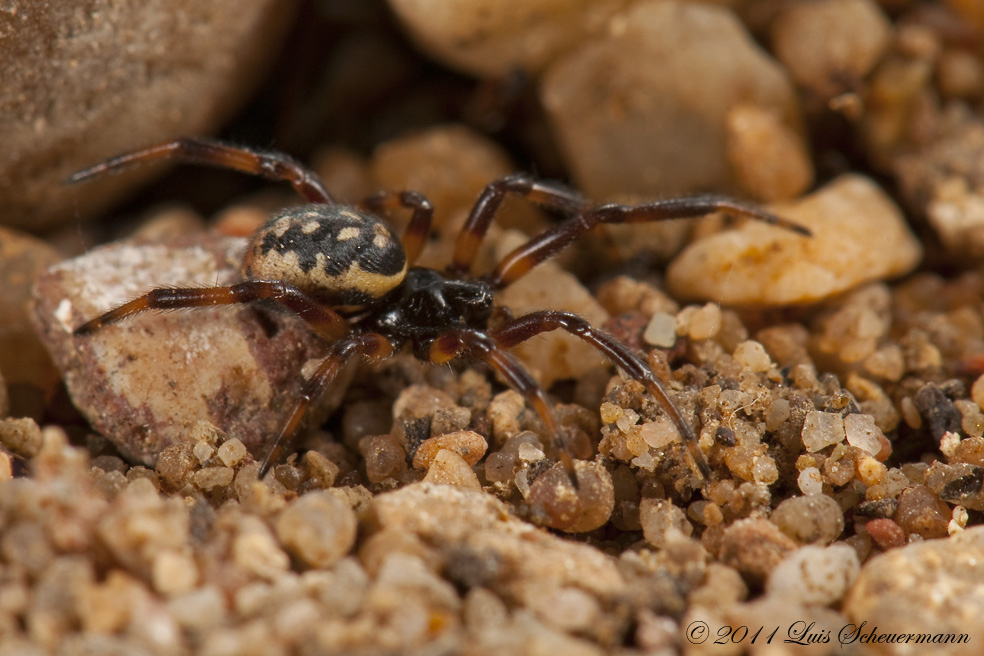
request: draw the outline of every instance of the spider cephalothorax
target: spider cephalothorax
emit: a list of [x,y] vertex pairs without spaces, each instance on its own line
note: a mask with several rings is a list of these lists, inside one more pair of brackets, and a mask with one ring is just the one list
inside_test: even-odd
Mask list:
[[[503,311],[493,326],[494,294],[602,223],[635,223],[698,216],[721,210],[763,221],[808,235],[806,230],[755,207],[725,197],[708,195],[658,201],[637,206],[595,205],[562,187],[517,174],[490,183],[481,193],[459,235],[447,272],[413,266],[430,230],[432,209],[428,201],[416,192],[380,193],[353,207],[335,203],[318,178],[288,156],[236,147],[206,139],[177,139],[118,156],[73,175],[68,182],[79,182],[123,166],[163,158],[226,167],[290,183],[311,204],[279,212],[253,235],[242,265],[242,282],[224,287],[159,288],[88,321],[74,331],[82,336],[143,311],[273,301],[301,317],[329,345],[328,354],[302,388],[301,395],[263,460],[261,476],[275,463],[296,432],[309,406],[319,397],[349,358],[386,359],[409,343],[418,359],[441,364],[466,355],[486,363],[529,401],[555,439],[556,454],[572,472],[572,460],[559,442],[558,429],[544,391],[508,350],[545,331],[564,330],[598,349],[628,376],[642,383],[671,418],[705,478],[710,473],[693,431],[650,368],[631,349],[572,313],[544,310],[513,318]],[[492,271],[476,278],[469,269],[501,202],[506,195],[517,195],[570,216],[506,255]],[[399,207],[411,210],[413,215],[401,238],[397,238],[379,215]]]

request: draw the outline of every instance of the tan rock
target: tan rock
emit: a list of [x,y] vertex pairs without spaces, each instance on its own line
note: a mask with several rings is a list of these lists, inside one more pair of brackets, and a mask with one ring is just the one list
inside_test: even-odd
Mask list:
[[909,230],[899,209],[890,198],[869,179],[855,175],[845,175],[795,204],[773,206],[772,211],[809,228],[814,236],[808,238],[774,227],[751,222],[736,230],[719,233],[691,245],[676,258],[667,271],[667,285],[675,295],[688,298],[710,299],[724,304],[766,306],[814,302],[845,291],[865,282],[903,275],[917,266],[922,254],[921,246]]
[[117,2],[113,0],[89,0],[82,6],[72,3],[20,3],[0,18],[0,58],[4,63],[4,81],[0,89],[0,134],[4,134],[4,146],[0,154],[0,223],[38,230],[97,212],[157,169],[140,168],[122,175],[106,177],[83,188],[62,186],[67,175],[119,152],[166,138],[207,133],[219,126],[263,77],[262,72],[294,13],[295,0],[179,0],[167,3]]
[[98,431],[114,442],[125,456],[152,466],[166,446],[194,439],[196,425],[203,419],[240,440],[255,456],[265,454],[264,447],[280,428],[300,391],[303,365],[323,352],[323,343],[297,318],[281,313],[267,313],[278,328],[268,337],[255,307],[200,308],[170,313],[148,312],[87,336],[75,337],[72,331],[84,321],[153,288],[167,285],[231,284],[237,279],[244,240],[211,236],[161,244],[115,243],[62,263],[44,273],[36,286],[35,326],[63,376],[74,403]]
[[589,34],[603,30],[606,20],[614,11],[627,4],[625,0],[389,0],[391,8],[421,48],[447,65],[475,75],[491,77],[505,75],[517,68],[532,72],[540,69],[560,52],[573,47]]
[[605,35],[588,41],[547,68],[541,84],[541,96],[563,153],[580,189],[592,198],[607,200],[631,194],[654,196],[736,187],[736,179],[727,158],[726,120],[729,108],[743,103],[775,114],[783,124],[799,130],[798,108],[793,88],[780,66],[757,47],[736,16],[724,7],[700,3],[653,1],[636,3],[613,18]]

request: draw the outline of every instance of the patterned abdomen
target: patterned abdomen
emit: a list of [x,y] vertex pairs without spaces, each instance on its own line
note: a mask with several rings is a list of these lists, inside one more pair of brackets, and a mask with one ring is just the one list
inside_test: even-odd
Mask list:
[[244,259],[242,273],[244,279],[283,281],[343,312],[356,311],[372,303],[401,283],[407,272],[406,257],[400,242],[380,219],[351,207],[335,205],[311,205],[284,211],[274,216],[254,234],[250,247]]

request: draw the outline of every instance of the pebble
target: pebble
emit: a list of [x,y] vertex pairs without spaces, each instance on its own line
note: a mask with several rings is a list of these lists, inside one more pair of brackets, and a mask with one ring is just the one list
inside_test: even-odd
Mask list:
[[431,458],[424,481],[436,484],[456,485],[481,490],[481,484],[470,464],[460,455],[454,451],[446,449],[441,449]]
[[770,516],[770,520],[788,536],[801,544],[824,546],[831,543],[840,536],[844,529],[844,514],[837,502],[831,497],[820,494],[806,496],[792,497],[783,501],[775,508]]
[[[209,236],[158,244],[120,242],[97,249],[47,270],[36,285],[35,325],[55,364],[63,373],[71,399],[95,429],[112,441],[125,457],[152,466],[165,448],[188,439],[202,420],[239,439],[246,448],[261,458],[270,436],[278,431],[300,391],[302,365],[322,352],[323,344],[297,318],[276,312],[265,315],[278,329],[268,332],[254,307],[196,309],[171,313],[149,312],[88,336],[74,337],[71,331],[84,321],[155,286],[235,283],[237,279],[244,240]],[[337,403],[351,369],[326,396],[324,409]]]
[[754,372],[764,372],[769,370],[772,366],[772,362],[768,354],[760,342],[749,340],[739,344],[734,351],[733,356],[737,362],[747,369]]
[[428,439],[421,443],[413,457],[413,467],[417,469],[427,469],[440,450],[450,450],[466,461],[469,466],[476,465],[486,453],[488,445],[484,437],[473,431],[464,430],[437,436]]
[[979,116],[955,105],[941,116],[933,138],[920,148],[896,156],[892,166],[904,197],[927,218],[933,229],[948,251],[963,259],[976,260],[984,253],[984,165],[981,154],[984,150],[984,125]]
[[367,478],[372,483],[380,483],[397,476],[407,469],[406,456],[404,449],[397,439],[389,435],[379,435],[362,438],[359,442],[359,451],[365,460]]
[[829,446],[842,443],[845,438],[845,432],[843,419],[840,414],[817,411],[811,411],[806,416],[802,433],[802,439],[804,446],[809,453],[817,452]]
[[645,329],[643,335],[643,339],[646,343],[659,348],[670,348],[676,343],[676,318],[671,314],[664,312],[658,312],[653,314]]
[[[434,208],[433,228],[437,234],[437,244],[432,240],[423,253],[419,264],[441,269],[449,262],[458,230],[483,189],[494,180],[516,172],[507,154],[497,143],[480,133],[461,125],[449,124],[429,128],[387,141],[378,146],[373,153],[370,165],[374,187],[382,189],[418,191],[426,196]],[[506,198],[496,216],[492,231],[502,228],[516,228],[527,232],[544,222],[530,202],[516,198]],[[480,249],[475,270],[493,265],[488,249]]]
[[801,492],[806,496],[818,495],[822,493],[823,485],[823,476],[819,469],[815,467],[804,467],[801,471],[797,479],[797,484]]
[[[547,262],[537,267],[534,272],[515,282],[499,294],[499,302],[518,316],[528,312],[551,309],[572,312],[587,320],[593,327],[600,327],[608,318],[608,314],[574,275],[564,270],[554,262]],[[512,350],[542,385],[547,389],[557,380],[576,379],[606,362],[597,350],[576,337],[561,330],[556,330],[520,344]]]
[[495,566],[486,571],[484,586],[502,594],[525,596],[524,590],[531,585],[564,587],[575,586],[602,599],[609,599],[623,589],[625,584],[613,559],[597,549],[558,537],[519,519],[510,513],[502,502],[483,492],[456,487],[417,483],[374,497],[371,509],[374,526],[410,532],[447,554],[453,549],[464,550],[477,556],[484,554],[481,562],[494,562]]
[[163,551],[155,558],[152,568],[152,582],[155,590],[164,595],[182,594],[190,591],[196,586],[199,580],[199,568],[193,556],[186,551]]
[[984,510],[984,468],[978,465],[956,462],[949,464],[934,462],[927,471],[925,479],[926,487],[942,501],[961,505],[972,510]]
[[99,522],[98,533],[101,540],[115,559],[129,570],[148,580],[152,578],[154,563],[162,553],[180,551],[184,548],[189,534],[189,518],[186,506],[179,498],[162,499],[150,483],[145,479],[130,484],[123,492],[116,497]]
[[667,269],[667,284],[674,295],[685,298],[710,299],[724,304],[766,306],[812,303],[848,290],[865,282],[898,276],[910,271],[920,262],[922,250],[893,201],[869,179],[855,174],[847,174],[834,180],[796,203],[771,206],[772,211],[812,230],[809,238],[751,220],[738,229],[719,233],[696,242],[683,251]]
[[[984,600],[979,583],[984,575],[984,527],[976,527],[955,535],[949,539],[920,542],[889,551],[868,561],[844,600],[843,613],[856,625],[865,624],[861,631],[865,635],[873,631],[876,635],[907,634],[966,634],[970,640],[963,644],[934,645],[934,653],[970,655],[977,653],[984,638]],[[886,648],[882,653],[899,654],[911,652],[901,650],[912,645],[883,643]],[[856,637],[853,644],[861,644]]]
[[641,501],[639,508],[640,521],[646,541],[656,548],[662,548],[673,538],[672,534],[689,537],[693,534],[693,526],[687,519],[685,512],[669,500],[661,499],[646,498]]
[[478,2],[445,2],[430,0],[389,0],[390,7],[417,43],[420,48],[448,66],[482,77],[502,77],[518,69],[531,73],[538,71],[560,53],[576,46],[592,34],[602,31],[611,14],[625,4],[624,0],[598,0],[587,5],[575,2],[559,3],[552,0],[485,0]]
[[[95,214],[158,169],[151,167],[107,177],[82,187],[62,185],[69,174],[124,150],[175,136],[207,134],[222,124],[254,88],[294,16],[293,4],[272,0],[212,0],[183,7],[178,19],[171,7],[147,4],[120,4],[110,0],[93,0],[84,11],[62,4],[32,4],[7,13],[4,31],[8,49],[5,59],[4,111],[0,124],[6,146],[0,156],[0,224],[41,231]],[[125,40],[104,38],[108,34],[129,35]]]
[[559,463],[555,465],[533,481],[525,497],[530,507],[531,518],[535,523],[573,533],[587,532],[598,528],[607,522],[614,508],[614,487],[610,473],[601,463],[578,460],[575,463],[576,489],[572,484],[568,474]]
[[764,583],[775,567],[799,546],[782,532],[775,524],[763,519],[744,519],[731,524],[723,533],[719,557],[721,562],[739,571],[749,583],[756,585]]
[[827,606],[839,601],[855,580],[860,570],[860,564],[856,550],[845,544],[835,544],[827,547],[807,546],[800,548],[780,563],[770,575],[766,583],[766,593],[790,600],[808,606]]
[[36,422],[30,418],[22,418],[18,419],[0,419],[0,445],[11,452],[26,458],[30,458],[37,454],[41,447],[42,441],[42,433]]
[[328,568],[349,553],[355,543],[357,524],[355,513],[345,502],[327,491],[316,491],[305,494],[284,509],[275,521],[275,530],[278,538],[290,553],[310,567]]
[[853,91],[881,59],[889,45],[892,34],[890,23],[876,2],[869,0],[820,0],[816,2],[786,5],[780,12],[773,25],[773,46],[776,54],[796,81],[815,95],[818,101],[825,102],[839,94]]
[[770,202],[795,198],[812,185],[814,175],[813,168],[806,145],[800,135],[782,120],[781,116],[773,110],[763,109],[754,105],[740,104],[728,110],[726,119],[728,160],[743,195],[761,201]]
[[882,446],[881,440],[884,436],[875,424],[874,419],[871,415],[854,413],[844,417],[844,430],[847,443],[872,455],[877,455],[881,452]]
[[230,555],[236,566],[252,577],[268,581],[274,581],[290,569],[290,559],[278,543],[269,527],[261,518],[251,515],[237,517],[234,527],[235,533],[231,543]]
[[923,485],[914,485],[902,491],[894,519],[907,535],[915,534],[927,539],[943,537],[948,534],[947,528],[951,515],[950,507],[927,487]]
[[887,518],[877,518],[865,523],[865,529],[871,538],[881,549],[886,550],[901,547],[906,544],[906,533],[894,520]]
[[[723,6],[698,3],[662,2],[636,2],[611,19],[607,32],[554,61],[545,72],[540,85],[541,99],[578,188],[591,198],[608,201],[630,194],[649,198],[712,189],[735,189],[737,177],[728,162],[727,117],[730,108],[741,103],[777,115],[785,126],[799,125],[798,108],[793,88],[780,66],[759,49],[733,13]],[[758,156],[745,150],[742,155]]]

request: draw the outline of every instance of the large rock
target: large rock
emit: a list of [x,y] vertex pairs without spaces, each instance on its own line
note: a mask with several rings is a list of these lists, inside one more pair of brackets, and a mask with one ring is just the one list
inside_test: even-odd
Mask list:
[[299,395],[304,364],[323,353],[324,345],[299,318],[250,306],[207,308],[165,313],[148,312],[82,337],[71,332],[82,322],[158,286],[223,285],[235,283],[246,242],[242,238],[196,237],[163,244],[119,242],[50,268],[36,283],[35,325],[63,376],[72,400],[94,428],[111,440],[126,457],[152,466],[163,449],[174,443],[198,441],[203,420],[240,439],[258,459],[264,457],[268,443],[277,433]]
[[0,59],[3,63],[3,83],[0,87],[0,130],[4,144],[0,152],[0,223],[38,231],[95,212],[152,173],[152,168],[102,179],[82,189],[61,186],[70,173],[119,152],[165,138],[208,133],[222,123],[261,78],[266,63],[294,13],[295,0],[184,0],[139,2],[131,0],[81,0],[77,2],[28,2],[0,11]]
[[782,68],[755,44],[736,16],[727,8],[705,4],[657,1],[636,3],[613,18],[605,34],[589,40],[548,67],[541,84],[541,96],[567,163],[579,186],[590,197],[601,200],[629,194],[648,196],[737,188],[738,183],[728,161],[728,116],[731,108],[742,106],[771,114],[795,139],[799,124],[799,112],[794,90]]

